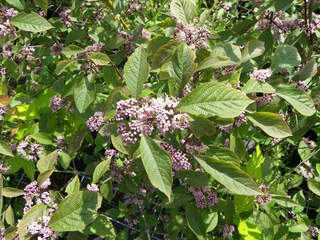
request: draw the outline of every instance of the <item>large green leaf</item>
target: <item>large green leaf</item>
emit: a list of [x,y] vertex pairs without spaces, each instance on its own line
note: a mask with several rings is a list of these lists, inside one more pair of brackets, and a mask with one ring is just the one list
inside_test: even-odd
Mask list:
[[268,112],[258,112],[248,115],[248,119],[256,126],[262,129],[265,133],[274,138],[285,138],[293,135],[292,134],[291,131],[289,127],[279,114]]
[[136,49],[134,53],[129,57],[124,67],[124,71],[123,75],[127,85],[132,95],[136,98],[140,95],[143,89],[143,85],[144,83],[148,78],[149,70],[149,66],[147,60],[147,54],[145,49],[141,46],[140,47]]
[[9,148],[8,144],[3,141],[0,141],[0,156],[1,154],[6,156],[13,157],[12,151],[10,147]]
[[295,86],[284,85],[280,85],[276,90],[278,96],[282,98],[288,102],[295,109],[300,113],[305,116],[309,116],[313,115],[316,111],[313,100],[311,98],[307,93],[300,89],[293,87]]
[[204,59],[198,64],[197,71],[202,70],[208,68],[218,68],[227,66],[240,64],[242,57],[240,49],[240,47],[235,45],[230,44],[226,44],[224,45],[219,45],[215,47],[214,48],[211,52],[209,56]]
[[25,31],[34,32],[34,33],[46,31],[52,28],[54,28],[46,19],[35,13],[31,13],[27,14],[22,12],[20,14],[15,17],[11,19],[10,23],[20,29]]
[[16,197],[21,196],[24,194],[24,191],[16,188],[9,187],[5,187],[4,189],[3,187],[3,196],[8,198],[12,198]]
[[172,169],[171,160],[167,153],[155,142],[149,137],[143,135],[141,139],[140,148],[141,156],[143,164],[149,179],[153,186],[158,189],[162,192],[167,196],[169,200],[171,199],[172,175]]
[[171,1],[170,10],[174,17],[176,17],[178,22],[180,22],[186,25],[192,21],[196,15],[196,6],[194,1],[192,0],[173,0]]
[[108,159],[103,161],[98,164],[95,169],[93,175],[92,181],[93,183],[97,183],[100,179],[109,169],[110,164],[111,160],[111,158]]
[[246,45],[242,53],[242,57],[241,62],[246,62],[251,59],[255,58],[263,54],[265,50],[264,44],[265,43],[259,40],[254,39],[254,40],[249,41]]
[[196,159],[203,169],[207,172],[217,181],[224,186],[231,192],[235,194],[251,196],[252,195],[257,195],[261,194],[258,189],[257,185],[251,177],[245,172],[234,164],[230,162],[223,161],[213,158],[208,158],[202,159],[197,157]]
[[106,240],[107,239],[116,239],[116,233],[114,228],[110,220],[105,216],[99,215],[94,221],[88,228],[88,233],[89,231],[92,235],[93,234],[100,236],[104,236]]
[[189,227],[192,231],[197,237],[199,239],[205,239],[206,233],[206,227],[203,223],[201,217],[201,211],[193,206],[187,206],[186,209],[186,214],[188,225]]
[[58,156],[58,150],[55,150],[49,154],[40,158],[40,159],[37,163],[37,167],[40,172],[41,173],[42,173],[50,169],[54,169],[55,166],[57,162]]
[[108,56],[108,55],[105,54],[100,52],[93,52],[89,54],[89,59],[97,65],[106,66],[109,64],[110,60]]
[[248,105],[254,102],[246,96],[240,91],[226,85],[222,83],[216,82],[210,82],[205,84],[201,85],[194,90],[188,95],[182,99],[178,107],[178,110],[199,116],[209,117],[212,116],[217,116],[227,118],[237,117],[246,109]]
[[20,240],[29,239],[27,236],[28,231],[27,229],[30,224],[34,222],[38,222],[42,216],[46,215],[47,209],[46,205],[45,205],[42,203],[34,206],[28,210],[19,223],[18,227],[18,231],[19,238]]
[[301,61],[301,58],[299,54],[297,49],[295,47],[287,45],[283,45],[285,46],[279,46],[274,53],[273,57],[272,58],[272,69],[277,71],[278,70],[284,69],[292,67],[295,67],[299,65]]
[[58,210],[53,214],[49,224],[50,224],[53,230],[61,232],[70,231],[81,231],[85,229],[87,225],[94,221],[96,217],[96,213],[97,209],[101,207],[102,198],[99,193],[95,192],[85,191],[78,191],[80,192],[75,192],[69,195],[59,203]]
[[85,111],[92,102],[94,101],[95,95],[94,87],[85,79],[82,79],[79,84],[75,87],[74,92],[74,96],[75,104],[79,112],[81,113],[85,112]]
[[175,83],[178,90],[180,96],[182,95],[183,91],[184,88],[192,76],[195,68],[194,59],[195,59],[195,55],[194,53],[186,44],[182,43],[176,50],[170,63],[169,62],[168,71],[170,75],[173,79]]
[[85,50],[84,49],[76,45],[69,45],[65,47],[62,51],[63,54],[67,57],[68,57],[68,58],[73,56],[79,53],[81,53]]
[[241,90],[247,94],[252,93],[275,93],[276,90],[269,84],[265,82],[264,83],[259,81],[255,79],[249,79],[246,83]]

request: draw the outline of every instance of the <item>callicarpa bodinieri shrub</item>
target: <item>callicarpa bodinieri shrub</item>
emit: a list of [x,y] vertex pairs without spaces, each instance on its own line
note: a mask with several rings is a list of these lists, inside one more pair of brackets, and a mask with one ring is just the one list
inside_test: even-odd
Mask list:
[[318,71],[320,52],[320,2],[313,0],[114,0],[0,0],[0,240],[116,239],[120,240],[223,239],[254,240],[319,239],[320,215],[320,78]]

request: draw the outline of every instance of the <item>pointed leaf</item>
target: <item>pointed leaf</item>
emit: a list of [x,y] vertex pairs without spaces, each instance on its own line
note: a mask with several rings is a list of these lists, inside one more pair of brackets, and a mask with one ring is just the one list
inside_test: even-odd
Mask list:
[[75,104],[77,108],[80,113],[83,113],[94,100],[95,98],[95,93],[94,88],[86,79],[82,79],[79,84],[75,87],[74,92],[74,96]]
[[261,194],[258,189],[256,184],[252,178],[248,174],[238,167],[232,163],[219,160],[212,158],[206,158],[205,160],[198,158],[196,159],[203,169],[213,177],[217,181],[224,186],[231,192],[235,194],[251,196],[252,195],[257,195]]
[[159,68],[163,65],[170,60],[174,53],[179,43],[176,41],[172,40],[168,42],[159,47],[153,55],[152,60],[152,68],[154,69]]
[[24,191],[16,188],[9,187],[5,187],[4,189],[3,187],[3,196],[8,198],[12,198],[16,197],[21,196],[24,194]]
[[50,29],[54,28],[46,19],[35,13],[31,13],[27,14],[22,12],[15,17],[11,19],[10,23],[20,29],[24,31],[27,31],[35,33],[40,32],[46,31]]
[[275,93],[276,90],[269,84],[265,82],[266,83],[263,83],[255,79],[249,79],[246,83],[241,90],[247,94],[252,93]]
[[265,133],[274,138],[285,138],[293,135],[292,134],[291,131],[289,127],[279,114],[268,112],[258,112],[248,115],[248,119],[256,126],[262,129]]
[[185,25],[191,22],[193,22],[192,21],[196,15],[196,6],[193,0],[172,0],[170,6],[170,10],[174,17],[175,16],[177,19],[177,21]]
[[15,219],[13,210],[11,206],[12,205],[9,205],[5,213],[5,219],[7,223],[11,226],[14,226],[15,224]]
[[78,176],[77,174],[67,186],[65,192],[69,194],[67,195],[69,195],[75,192],[79,192],[80,190],[80,181]]
[[108,65],[110,61],[109,57],[105,54],[100,52],[93,52],[89,54],[89,59],[97,65],[103,66],[107,66]]
[[97,183],[100,179],[109,169],[110,164],[111,160],[111,158],[108,159],[103,161],[98,164],[95,169],[93,174],[92,183]]
[[254,102],[246,96],[240,91],[226,85],[222,83],[216,82],[211,82],[201,85],[194,90],[188,95],[182,99],[178,107],[178,111],[187,112],[194,115],[202,116],[206,117],[217,116],[225,118],[230,118],[239,116],[247,107],[249,105]]
[[127,62],[124,67],[124,71],[123,75],[131,94],[136,98],[140,95],[143,89],[143,85],[146,81],[148,79],[149,69],[146,50],[141,46],[141,47],[137,48],[133,54],[129,57]]
[[57,162],[58,156],[58,150],[55,150],[55,151],[45,156],[41,157],[39,161],[37,163],[37,167],[40,172],[41,173],[42,173],[48,170],[54,169],[55,166]]
[[6,156],[13,157],[12,151],[10,147],[9,148],[8,144],[2,141],[0,141],[0,154],[2,154]]
[[153,186],[158,189],[166,195],[170,201],[171,197],[172,177],[172,169],[171,160],[167,153],[156,143],[152,139],[148,137],[143,135],[141,139],[140,148],[141,156],[143,164],[149,179]]

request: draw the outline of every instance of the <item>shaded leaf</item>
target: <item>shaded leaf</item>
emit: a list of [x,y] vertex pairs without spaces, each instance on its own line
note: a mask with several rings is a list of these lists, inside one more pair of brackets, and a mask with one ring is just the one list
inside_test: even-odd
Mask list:
[[282,45],[284,46],[279,46],[274,53],[273,58],[272,56],[271,66],[273,70],[279,70],[292,67],[295,67],[299,65],[301,61],[301,58],[299,54],[297,49],[295,47],[287,45]]

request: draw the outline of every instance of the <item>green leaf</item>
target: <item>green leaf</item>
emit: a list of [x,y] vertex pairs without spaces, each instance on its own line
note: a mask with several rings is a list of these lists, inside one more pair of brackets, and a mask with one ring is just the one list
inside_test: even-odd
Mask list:
[[64,169],[67,169],[69,166],[73,158],[67,153],[63,151],[60,151],[59,156],[59,160],[58,158],[60,166]]
[[265,133],[274,138],[279,138],[279,139],[288,137],[292,135],[291,131],[289,127],[279,114],[268,112],[257,112],[252,114],[248,115],[248,119],[256,126],[262,129]]
[[55,72],[58,76],[59,75],[64,72],[67,68],[68,67],[77,61],[73,60],[61,60],[63,61],[59,61],[56,66]]
[[54,143],[52,139],[49,134],[41,132],[37,132],[39,133],[32,134],[31,137],[39,143],[45,145],[54,145]]
[[217,225],[218,223],[218,214],[217,212],[214,212],[206,214],[204,216],[204,222],[206,226],[206,231],[207,233],[213,231]]
[[11,206],[10,204],[6,210],[5,215],[5,219],[7,223],[11,226],[14,226],[15,224],[15,219],[13,210]]
[[8,144],[3,141],[0,141],[0,154],[2,154],[6,156],[13,157],[12,151],[10,147],[9,148]]
[[196,159],[203,169],[213,177],[217,181],[224,186],[231,192],[235,194],[251,196],[252,195],[257,195],[261,194],[258,189],[256,184],[252,178],[248,174],[231,162],[227,162],[219,160],[212,158],[207,158],[204,160],[197,158]]
[[73,56],[79,53],[81,53],[85,50],[84,49],[78,46],[74,45],[68,45],[70,46],[66,46],[62,51],[63,54],[67,57],[68,57],[68,58]]
[[172,0],[170,6],[170,10],[174,17],[175,16],[177,19],[177,21],[185,25],[193,21],[193,20],[196,15],[196,6],[193,0]]
[[157,49],[157,51],[153,54],[152,61],[152,68],[154,69],[159,68],[163,65],[170,60],[174,53],[179,43],[177,41],[171,40]]
[[168,66],[168,71],[170,75],[173,79],[175,83],[178,90],[179,95],[182,96],[183,94],[183,90],[184,88],[191,78],[193,74],[195,67],[194,61],[195,59],[195,55],[193,51],[184,43],[183,43],[178,46],[178,47],[175,52],[171,61]]
[[148,137],[143,135],[141,138],[140,149],[142,161],[147,174],[150,181],[154,187],[158,189],[166,195],[170,201],[171,197],[172,177],[172,169],[171,160],[167,153],[156,143],[152,139]]
[[42,173],[50,169],[54,169],[55,166],[57,162],[58,156],[58,150],[54,150],[56,151],[52,152],[49,154],[40,158],[40,159],[37,163],[37,167],[40,172],[41,173]]
[[277,71],[283,69],[289,68],[291,67],[295,67],[299,65],[301,61],[301,58],[299,54],[297,49],[295,47],[287,45],[282,45],[284,46],[279,46],[274,53],[273,58],[272,56],[271,66],[273,70]]
[[35,4],[41,8],[45,13],[47,13],[48,7],[48,0],[34,0]]
[[207,119],[203,118],[195,118],[191,123],[190,129],[195,136],[199,138],[203,136],[212,136],[216,131],[216,125],[211,121]]
[[88,231],[92,234],[98,235],[99,236],[103,236],[107,239],[116,239],[116,233],[114,228],[110,220],[105,216],[99,215],[94,221],[88,228]]
[[293,78],[294,81],[301,81],[314,77],[317,73],[317,63],[313,57],[312,59],[307,62],[301,70],[301,71],[296,74]]
[[313,180],[308,180],[308,188],[315,194],[319,196],[320,196],[320,182]]
[[102,66],[106,66],[110,63],[110,59],[106,54],[99,52],[93,52],[89,54],[89,59],[97,65]]
[[81,231],[85,229],[87,225],[93,222],[96,217],[96,213],[97,209],[101,207],[102,198],[99,193],[95,192],[85,191],[78,191],[80,192],[75,192],[63,199],[58,206],[57,211],[53,214],[49,223],[51,226],[52,230],[61,232],[72,231]]
[[7,3],[16,8],[19,10],[24,10],[25,6],[25,1],[23,0],[6,0]]
[[305,116],[312,116],[316,111],[313,101],[309,95],[302,90],[297,88],[293,86],[285,85],[280,85],[276,90],[278,96],[282,98],[288,102],[295,109],[301,114]]
[[286,196],[280,196],[272,195],[272,200],[274,201],[281,206],[288,208],[295,208],[300,207],[300,205],[293,201],[293,200]]
[[24,31],[32,32],[34,33],[46,31],[50,29],[54,28],[46,19],[37,14],[32,12],[32,13],[27,14],[22,12],[15,17],[10,20],[10,23],[20,29]]
[[242,57],[241,62],[244,63],[251,59],[255,58],[262,55],[264,52],[265,51],[264,42],[263,42],[259,40],[254,39],[250,41],[246,44],[246,45],[242,53]]
[[260,146],[258,144],[256,147],[256,150],[250,159],[246,167],[246,171],[252,178],[256,179],[260,179],[262,176],[262,172],[261,165],[263,164],[264,160],[264,158],[261,152]]
[[201,220],[201,211],[193,206],[187,206],[186,209],[186,216],[188,224],[189,227],[192,231],[198,238],[199,239],[205,239],[206,231],[205,226]]
[[175,174],[176,177],[181,179],[188,184],[194,187],[195,187],[199,188],[208,186],[209,182],[209,178],[207,174],[202,172],[187,170],[179,170],[181,171],[177,171]]
[[91,84],[84,78],[80,82],[75,88],[74,91],[74,98],[75,104],[77,108],[80,113],[84,113],[85,111],[88,107],[94,100],[95,99],[95,95],[94,86]]
[[254,102],[246,96],[240,91],[226,85],[222,83],[216,82],[211,82],[201,85],[193,90],[190,94],[183,98],[178,106],[178,111],[186,112],[198,116],[202,116],[206,117],[217,116],[224,118],[230,118],[239,116],[247,107],[249,105]]
[[295,224],[297,225],[290,226],[288,230],[290,231],[288,232],[300,233],[308,231],[309,228],[304,224]]
[[108,159],[103,161],[98,164],[95,169],[93,174],[92,183],[97,183],[100,179],[109,169],[110,164],[111,160],[111,158]]
[[135,97],[136,98],[138,98],[141,93],[143,89],[143,85],[146,81],[148,79],[149,71],[149,66],[147,60],[147,54],[145,49],[141,46],[142,47],[137,48],[133,54],[129,57],[124,67],[124,71],[123,76],[130,91],[131,95]]
[[241,90],[247,94],[252,93],[275,93],[276,91],[271,85],[265,82],[266,83],[263,83],[255,79],[249,79],[246,83]]
[[28,234],[28,230],[27,229],[28,227],[31,223],[39,221],[39,220],[42,216],[46,215],[47,211],[47,206],[42,203],[40,203],[30,208],[23,217],[19,223],[17,233],[18,231],[19,238],[20,240],[29,239],[25,236]]
[[242,57],[241,52],[239,46],[234,45],[230,44],[226,44],[224,45],[217,45],[211,52],[209,56],[204,59],[198,64],[197,71],[199,71],[208,68],[217,68],[240,64],[241,62]]
[[3,196],[8,198],[12,198],[22,196],[24,193],[24,191],[16,188],[9,187],[5,187],[4,189],[3,187]]
[[80,181],[78,177],[78,175],[77,175],[71,180],[73,181],[70,181],[66,188],[65,192],[69,195],[75,192],[79,192],[80,190]]
[[54,170],[52,169],[48,169],[48,170],[39,174],[37,180],[39,186],[43,184],[47,179],[49,179],[52,174],[53,174]]

